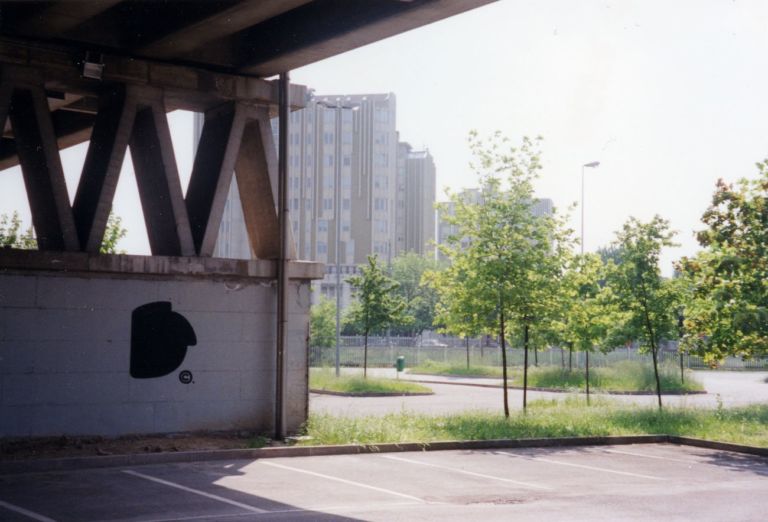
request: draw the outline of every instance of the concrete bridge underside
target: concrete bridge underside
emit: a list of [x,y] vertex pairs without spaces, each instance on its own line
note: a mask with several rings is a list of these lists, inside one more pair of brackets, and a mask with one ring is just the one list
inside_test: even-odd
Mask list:
[[[298,429],[307,417],[307,347],[310,280],[322,277],[323,266],[295,260],[286,207],[286,164],[288,111],[302,107],[307,89],[288,83],[289,70],[481,5],[490,0],[300,0],[189,2],[95,1],[0,2],[0,170],[21,166],[39,250],[0,249],[0,437],[76,434],[112,435],[185,431],[243,429],[282,436]],[[131,154],[152,256],[106,255],[99,252],[126,152]],[[211,258],[232,177],[236,176],[254,260],[240,261]],[[204,113],[205,120],[186,195],[180,183],[166,113],[178,109]],[[64,179],[59,150],[88,140],[86,157],[72,203]],[[280,117],[280,143],[273,142],[270,118]]]

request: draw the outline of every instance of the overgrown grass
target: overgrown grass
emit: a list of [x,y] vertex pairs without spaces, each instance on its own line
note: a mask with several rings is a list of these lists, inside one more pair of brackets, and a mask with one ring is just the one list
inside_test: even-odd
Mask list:
[[468,369],[466,365],[460,364],[456,364],[444,363],[430,360],[426,360],[420,365],[410,368],[409,372],[416,374],[443,375],[473,377],[502,378],[502,368],[499,366],[470,366]]
[[380,416],[346,417],[323,414],[311,414],[305,430],[313,439],[307,444],[322,444],[424,442],[443,440],[479,440],[554,437],[660,434],[685,436],[764,447],[768,447],[768,405],[756,405],[727,409],[667,408],[660,412],[654,407],[632,407],[603,400],[594,401],[590,408],[577,398],[563,401],[534,401],[530,405],[527,413],[513,413],[508,420],[502,414],[489,411],[437,416],[405,412]]
[[[596,391],[645,392],[655,392],[655,379],[652,366],[635,361],[627,361],[617,363],[608,367],[590,369],[590,388]],[[586,385],[584,369],[569,371],[559,367],[545,366],[543,367],[529,367],[528,382],[529,387],[582,390]],[[427,361],[423,364],[412,369],[410,373],[420,373],[436,375],[491,377],[502,377],[501,367],[480,366],[468,368],[462,365],[453,365],[431,361]],[[678,369],[672,365],[662,365],[660,369],[661,392],[680,392],[703,391],[703,387],[688,371],[685,376],[685,382],[681,383]],[[513,386],[522,386],[523,378],[523,371],[521,367],[511,367],[508,374]]]
[[411,393],[431,393],[431,389],[417,383],[400,380],[377,378],[363,378],[362,375],[350,376],[341,375],[338,379],[332,370],[323,368],[324,369],[310,369],[309,389],[355,394],[378,393],[390,393],[394,394]]

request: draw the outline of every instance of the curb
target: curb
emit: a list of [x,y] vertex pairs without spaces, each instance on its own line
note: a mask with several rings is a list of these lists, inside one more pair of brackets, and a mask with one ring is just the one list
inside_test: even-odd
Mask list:
[[424,451],[470,450],[517,448],[540,448],[668,443],[768,457],[768,448],[742,445],[669,435],[638,435],[632,436],[572,437],[552,438],[501,439],[466,441],[438,441],[427,443],[389,443],[381,444],[277,447],[249,449],[216,450],[123,455],[0,462],[0,476],[5,475],[119,467],[226,460],[279,458],[346,455]]
[[704,448],[748,454],[764,457],[768,457],[768,447],[758,447],[719,442],[680,436],[669,436],[668,438],[670,443]]
[[669,443],[669,435],[638,435],[632,436],[572,437],[548,438],[472,440],[466,441],[438,441],[423,443],[389,443],[356,445],[300,446],[178,452],[64,458],[56,459],[25,460],[0,462],[0,475],[40,472],[67,471],[85,469],[224,460],[282,458],[316,456],[326,456],[424,451],[467,450],[512,448],[565,447],[595,445],[619,445],[649,443]]
[[[504,387],[502,385],[481,383],[469,383],[450,381],[440,381],[416,379],[408,379],[409,381],[427,384],[441,384],[467,386],[500,389]],[[657,392],[649,391],[615,391],[591,390],[590,395],[596,394],[605,395],[649,396],[655,396]],[[580,389],[568,389],[550,388],[530,387],[526,389],[530,391],[560,393],[576,393],[585,394],[585,391]],[[662,391],[662,396],[706,395],[709,392],[703,391],[677,392],[666,392]],[[508,389],[512,390],[524,390],[521,386],[508,385]]]
[[313,389],[309,389],[310,393],[347,397],[363,398],[368,397],[392,397],[415,396],[425,396],[434,395],[434,392],[369,392],[361,393],[341,392]]

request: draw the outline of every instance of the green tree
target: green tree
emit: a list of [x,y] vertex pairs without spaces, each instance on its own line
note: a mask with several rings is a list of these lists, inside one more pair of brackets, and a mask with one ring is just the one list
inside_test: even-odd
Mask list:
[[[23,249],[37,249],[37,243],[34,233],[33,228],[29,227],[25,233],[20,233],[21,223],[18,213],[15,210],[9,218],[6,214],[0,215],[0,247],[16,248]],[[118,242],[125,237],[127,233],[126,229],[122,227],[122,219],[114,214],[110,212],[104,237],[100,249],[100,253],[107,254],[125,254],[123,250],[117,251]]]
[[392,325],[407,321],[404,315],[406,305],[401,296],[396,293],[398,283],[387,276],[378,264],[376,256],[368,256],[368,266],[361,267],[361,274],[349,278],[348,280],[354,291],[358,303],[350,311],[350,321],[360,324],[364,338],[364,377],[367,377],[368,336],[372,333],[382,332]]
[[118,242],[125,237],[127,233],[126,229],[122,227],[122,218],[111,212],[110,211],[105,232],[100,249],[100,253],[105,254],[125,254],[125,250],[118,250]]
[[560,295],[566,306],[565,313],[566,319],[562,326],[563,338],[576,350],[586,352],[585,376],[587,404],[590,398],[589,354],[595,350],[606,337],[609,329],[616,317],[610,305],[610,288],[601,286],[600,282],[604,279],[605,266],[599,254],[586,254],[574,258],[565,275]]
[[487,318],[495,314],[495,308],[480,300],[476,299],[468,284],[468,274],[462,260],[457,259],[452,266],[452,270],[432,271],[425,272],[424,283],[432,288],[438,299],[435,309],[435,322],[441,325],[438,329],[442,332],[452,334],[464,339],[466,344],[466,356],[467,368],[470,368],[469,339],[487,333],[493,333],[494,329],[488,329]]
[[438,268],[435,260],[429,257],[419,255],[413,252],[409,252],[396,257],[392,262],[391,277],[400,284],[395,291],[401,296],[406,304],[406,315],[412,319],[407,325],[394,325],[394,329],[397,334],[411,335],[420,335],[424,330],[432,329],[435,317],[435,308],[437,300],[437,295],[435,289],[421,280],[427,271],[434,271]]
[[[561,219],[549,215],[537,216],[532,208],[536,202],[533,190],[533,182],[541,168],[538,139],[524,138],[519,148],[510,146],[508,140],[498,132],[486,143],[473,132],[470,136],[470,147],[474,157],[473,170],[478,174],[482,191],[482,201],[476,204],[459,195],[452,196],[453,215],[447,212],[446,220],[457,227],[458,233],[441,246],[441,250],[453,262],[446,272],[446,278],[461,281],[465,290],[450,292],[451,285],[438,289],[445,308],[462,310],[477,307],[477,319],[486,331],[497,331],[500,337],[503,371],[504,414],[508,416],[506,343],[508,335],[516,330],[521,336],[524,350],[523,409],[527,404],[528,351],[530,347],[531,331],[546,315],[556,295],[556,288],[562,269],[567,234]],[[467,301],[457,308],[445,300],[463,298]],[[462,321],[462,313],[448,315],[445,319],[453,322]]]
[[686,275],[692,286],[692,297],[685,311],[683,346],[713,364],[727,356],[749,358],[768,355],[768,160],[757,164],[759,177],[751,181],[743,179],[734,185],[719,180],[710,206],[701,218],[707,228],[697,234],[698,241],[706,250],[691,259],[683,259],[677,267]]
[[32,227],[28,228],[26,232],[21,233],[21,221],[18,212],[14,211],[10,217],[6,214],[0,215],[0,247],[24,249],[37,249],[37,244]]
[[336,305],[334,301],[326,297],[321,297],[318,303],[312,306],[310,310],[310,344],[313,347],[326,348],[333,346],[335,342],[336,309]]
[[669,281],[661,277],[659,259],[663,247],[675,246],[672,240],[675,233],[669,229],[669,222],[656,215],[650,222],[644,223],[632,217],[617,234],[614,244],[619,250],[619,263],[609,262],[608,283],[621,312],[608,335],[611,345],[618,345],[623,341],[638,340],[652,355],[659,409],[662,407],[661,388],[658,370],[658,353],[661,340],[677,338],[677,312],[680,300],[676,287]]

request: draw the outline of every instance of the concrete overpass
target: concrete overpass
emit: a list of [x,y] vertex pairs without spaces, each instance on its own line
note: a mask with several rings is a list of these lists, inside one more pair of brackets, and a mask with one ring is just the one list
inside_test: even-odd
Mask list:
[[[110,435],[219,429],[245,429],[284,435],[299,428],[307,414],[307,357],[309,281],[322,276],[322,266],[294,259],[286,202],[287,112],[302,106],[306,88],[288,84],[290,70],[486,4],[491,0],[340,0],[188,1],[84,0],[80,1],[0,2],[0,169],[21,166],[39,246],[37,251],[0,249],[0,437],[75,434]],[[126,151],[130,149],[152,256],[107,255],[98,253]],[[236,175],[254,260],[248,262],[211,258],[232,176]],[[187,193],[183,194],[165,113],[178,109],[205,113],[205,122]],[[65,184],[59,150],[89,140],[87,155],[72,204]],[[269,118],[280,117],[280,143],[273,142]]]

